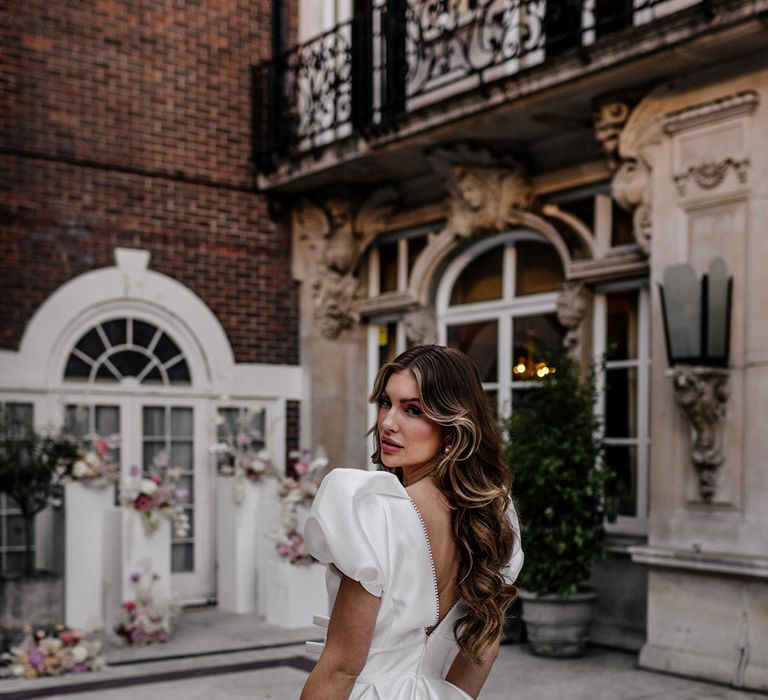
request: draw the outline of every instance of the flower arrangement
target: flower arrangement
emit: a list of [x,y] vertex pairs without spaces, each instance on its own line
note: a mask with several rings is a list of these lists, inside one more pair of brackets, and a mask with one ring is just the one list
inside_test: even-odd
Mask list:
[[131,646],[138,646],[167,642],[171,637],[173,620],[178,612],[178,606],[171,602],[157,601],[152,594],[152,586],[160,577],[150,569],[152,564],[148,561],[144,561],[140,571],[136,571],[131,574],[131,580],[136,586],[136,599],[123,602],[122,609],[124,618],[115,628],[115,632]]
[[29,627],[24,628],[24,637],[20,644],[11,648],[9,653],[4,653],[2,658],[9,664],[3,669],[3,675],[14,677],[36,678],[44,676],[57,676],[69,673],[78,673],[99,670],[105,666],[104,658],[101,654],[101,642],[88,640],[83,632],[59,625],[53,630],[38,629],[34,631]]
[[233,425],[222,415],[217,418],[219,441],[210,447],[208,451],[217,456],[219,474],[235,476],[234,499],[237,505],[242,504],[244,497],[243,486],[244,480],[258,482],[268,477],[277,477],[278,473],[272,461],[270,453],[261,447],[263,443],[263,434],[260,428],[254,426],[255,416],[246,410],[236,418]]
[[177,467],[171,467],[169,453],[163,450],[156,455],[153,461],[152,470],[144,476],[137,465],[130,467],[129,478],[125,483],[123,498],[124,504],[140,513],[146,533],[150,535],[159,527],[162,517],[172,518],[176,537],[183,537],[188,534],[190,527],[189,517],[182,504],[189,497],[188,490],[177,487],[182,471]]
[[112,456],[112,452],[119,446],[119,436],[115,435],[107,437],[95,435],[87,435],[86,439],[92,447],[88,450],[82,445],[78,445],[78,453],[77,458],[71,465],[68,471],[68,475],[71,479],[79,482],[86,486],[105,487],[112,485],[117,481],[118,473],[118,468]]
[[306,550],[303,536],[299,532],[299,506],[310,507],[313,501],[328,462],[324,450],[319,448],[314,456],[307,449],[291,452],[289,456],[296,461],[293,466],[294,477],[286,477],[282,479],[279,495],[282,502],[282,527],[272,535],[276,542],[276,550],[279,556],[289,560],[291,564],[304,565],[310,564],[315,560]]

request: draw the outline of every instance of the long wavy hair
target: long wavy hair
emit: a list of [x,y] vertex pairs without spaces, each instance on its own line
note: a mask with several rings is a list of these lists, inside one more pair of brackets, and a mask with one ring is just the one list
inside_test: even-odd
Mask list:
[[[422,411],[426,416],[442,428],[441,448],[435,458],[434,479],[452,509],[452,525],[459,555],[458,591],[467,611],[456,623],[454,630],[460,648],[473,660],[479,661],[481,654],[501,633],[506,609],[516,597],[517,589],[503,578],[502,571],[512,555],[515,534],[506,516],[513,475],[502,457],[500,431],[489,406],[476,365],[460,351],[436,345],[413,347],[380,368],[369,401],[379,405],[390,375],[406,369],[412,370],[418,384]],[[382,467],[378,422],[370,430],[376,440],[372,460]]]

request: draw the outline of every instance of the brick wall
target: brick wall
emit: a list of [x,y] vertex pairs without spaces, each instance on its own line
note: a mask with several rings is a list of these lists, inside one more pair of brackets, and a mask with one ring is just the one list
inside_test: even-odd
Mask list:
[[268,217],[266,200],[252,191],[250,65],[270,55],[270,0],[218,0],[214,3],[165,1],[108,0],[60,5],[43,0],[28,0],[0,13],[3,71],[0,75],[0,348],[16,349],[30,315],[56,288],[78,273],[113,263],[112,252],[115,245],[146,248],[152,253],[151,268],[171,275],[195,291],[211,308],[227,331],[238,361],[297,363],[297,293],[290,275],[289,239]]

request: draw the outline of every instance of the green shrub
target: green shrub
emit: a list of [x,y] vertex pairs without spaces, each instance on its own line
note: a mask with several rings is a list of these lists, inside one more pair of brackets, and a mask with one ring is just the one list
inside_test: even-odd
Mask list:
[[516,409],[506,423],[505,456],[514,473],[514,494],[519,510],[526,561],[519,580],[520,587],[540,595],[548,594],[571,595],[589,576],[592,564],[603,556],[605,507],[604,494],[606,483],[611,476],[602,463],[603,450],[599,423],[593,412],[595,393],[593,371],[583,380],[573,362],[567,358],[558,358],[556,373],[528,392],[522,406]]

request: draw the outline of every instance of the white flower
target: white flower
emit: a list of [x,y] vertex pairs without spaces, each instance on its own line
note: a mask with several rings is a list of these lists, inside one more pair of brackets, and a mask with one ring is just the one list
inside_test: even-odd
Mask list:
[[324,469],[328,465],[329,461],[327,457],[317,457],[309,464],[309,468],[308,470],[310,473]]
[[86,464],[93,468],[97,468],[100,464],[100,460],[97,454],[92,451],[90,451],[85,454],[84,460]]
[[257,453],[256,457],[261,461],[267,463],[271,462],[271,455],[269,451],[264,448]]
[[89,654],[88,650],[82,645],[78,645],[73,647],[71,652],[72,656],[76,663],[82,663],[88,658]]
[[79,460],[74,463],[72,469],[72,477],[79,479],[84,477],[90,473],[90,469],[84,461]]
[[223,442],[217,442],[219,443],[212,444],[209,448],[209,452],[213,454],[227,454],[230,450],[229,446]]
[[150,496],[154,495],[158,488],[158,486],[153,480],[149,479],[141,479],[140,491],[145,495]]

